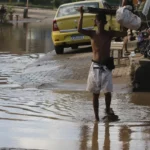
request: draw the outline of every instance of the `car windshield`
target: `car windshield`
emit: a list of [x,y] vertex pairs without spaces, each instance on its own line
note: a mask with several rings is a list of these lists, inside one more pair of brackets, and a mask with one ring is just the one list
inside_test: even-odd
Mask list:
[[75,9],[81,6],[88,7],[100,8],[99,7],[99,3],[97,2],[92,2],[90,3],[83,3],[73,4],[62,6],[59,8],[57,15],[57,17],[61,17],[65,16],[74,15],[80,13]]
[[117,6],[122,4],[122,1],[120,0],[104,0],[110,5],[117,5]]

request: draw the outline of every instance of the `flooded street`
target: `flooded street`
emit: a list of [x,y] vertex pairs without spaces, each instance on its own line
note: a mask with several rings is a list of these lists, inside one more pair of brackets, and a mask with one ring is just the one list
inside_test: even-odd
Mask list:
[[0,51],[17,54],[30,53],[46,53],[53,49],[54,49],[53,46],[51,36],[51,24],[45,24],[47,25],[37,22],[35,23],[14,23],[12,27],[12,25],[8,25],[4,27],[0,26],[0,38],[1,42],[0,47]]
[[150,93],[133,93],[126,82],[115,84],[112,103],[112,107],[120,120],[113,122],[105,122],[103,121],[105,105],[104,96],[102,94],[99,101],[100,105],[100,122],[95,124],[92,103],[92,95],[85,91],[87,75],[90,63],[91,53],[89,50],[77,50],[73,51],[66,50],[66,54],[57,56],[55,53],[51,39],[51,24],[46,24],[37,22],[26,24],[21,23],[17,25],[1,28],[0,33],[0,38],[2,42],[0,42],[0,115],[0,148],[28,149],[67,150],[150,150]]

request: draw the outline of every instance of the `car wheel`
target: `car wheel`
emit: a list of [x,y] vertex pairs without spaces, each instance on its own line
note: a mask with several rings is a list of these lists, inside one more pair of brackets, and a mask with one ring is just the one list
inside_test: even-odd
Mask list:
[[64,52],[64,48],[61,46],[55,46],[55,50],[56,54],[63,54]]
[[70,48],[74,49],[77,49],[78,47],[78,45],[75,45]]

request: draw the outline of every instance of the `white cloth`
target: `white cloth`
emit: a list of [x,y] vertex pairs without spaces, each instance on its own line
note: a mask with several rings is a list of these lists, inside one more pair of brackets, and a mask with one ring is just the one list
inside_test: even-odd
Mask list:
[[116,19],[117,21],[120,25],[125,27],[129,29],[136,30],[140,28],[141,24],[141,18],[134,14],[129,10],[128,9],[127,10],[128,6],[123,6],[125,7],[120,7],[116,12]]
[[105,93],[110,92],[114,91],[113,90],[112,77],[112,71],[108,70],[106,66],[100,65],[99,65],[96,63],[92,62],[89,72],[89,73],[87,81],[87,86],[86,90],[96,94],[99,94],[101,91]]

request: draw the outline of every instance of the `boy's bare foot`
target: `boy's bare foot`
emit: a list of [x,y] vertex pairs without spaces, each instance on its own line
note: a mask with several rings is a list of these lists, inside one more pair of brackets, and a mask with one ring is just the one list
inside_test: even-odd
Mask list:
[[120,120],[118,116],[114,114],[112,115],[107,115],[102,118],[104,122],[106,122],[119,121]]
[[108,115],[114,115],[114,112],[112,108],[108,109],[110,110],[105,109],[105,113]]
[[100,120],[95,120],[95,123],[98,123],[99,121]]

